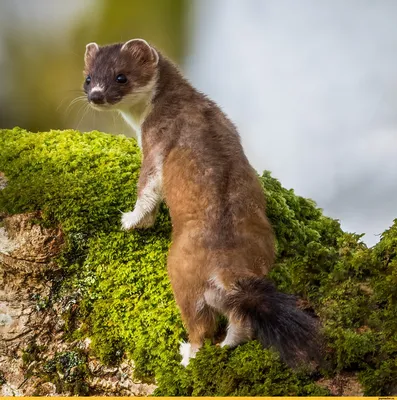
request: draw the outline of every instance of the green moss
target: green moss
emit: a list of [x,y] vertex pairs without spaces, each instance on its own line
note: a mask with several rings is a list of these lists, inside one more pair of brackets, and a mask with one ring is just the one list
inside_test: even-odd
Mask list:
[[4,375],[2,371],[0,371],[0,387],[6,383],[6,380]]
[[34,341],[31,341],[22,352],[22,358],[23,364],[25,368],[29,367],[30,364],[35,361],[39,361],[41,357],[42,352],[45,350],[45,346],[41,346],[37,345]]
[[68,351],[66,352],[56,353],[53,358],[47,360],[43,366],[41,377],[55,385],[58,393],[70,392],[73,395],[89,395],[89,387],[87,383],[87,379],[89,376],[89,370],[87,364],[86,356],[82,352],[74,351]]
[[[164,205],[154,228],[125,233],[120,230],[120,211],[132,210],[136,197],[136,182],[139,174],[140,156],[134,140],[95,132],[83,134],[72,130],[32,133],[16,128],[0,131],[0,168],[9,180],[8,186],[0,192],[0,212],[15,213],[37,210],[43,210],[42,224],[59,224],[65,233],[67,246],[57,261],[62,268],[62,276],[57,278],[54,293],[62,301],[73,299],[72,305],[64,312],[65,328],[70,338],[91,336],[94,353],[105,363],[116,363],[125,355],[133,359],[136,367],[135,376],[148,380],[156,379],[159,386],[156,393],[162,395],[321,395],[327,393],[315,383],[322,374],[292,371],[270,350],[264,350],[254,341],[232,350],[206,345],[186,369],[181,367],[178,352],[179,341],[187,338],[167,278],[166,257],[170,241],[171,224]],[[397,379],[397,300],[397,222],[384,233],[379,244],[370,250],[361,241],[361,236],[343,232],[337,220],[326,217],[313,201],[297,196],[266,172],[260,178],[268,200],[268,213],[277,237],[277,262],[270,276],[281,290],[299,295],[304,301],[305,307],[321,319],[326,344],[325,352],[328,368],[321,373],[330,375],[343,371],[356,371],[367,395],[388,395],[394,390],[393,384]],[[60,359],[56,358],[51,367],[58,371]],[[86,376],[81,363],[77,376]]]
[[34,300],[36,304],[36,310],[39,311],[47,309],[47,308],[50,304],[50,299],[47,297],[42,297],[40,294],[36,293],[31,295],[31,300]]
[[260,344],[254,340],[233,350],[211,345],[207,343],[190,363],[186,369],[175,363],[170,363],[158,377],[159,388],[155,391],[155,395],[162,396],[166,395],[179,396],[211,396],[215,394],[219,396],[258,396],[262,395],[273,396],[303,396],[310,395],[321,396],[329,394],[327,390],[321,388],[310,381],[309,374],[302,373],[297,374],[281,362],[277,354],[269,350],[264,350]]

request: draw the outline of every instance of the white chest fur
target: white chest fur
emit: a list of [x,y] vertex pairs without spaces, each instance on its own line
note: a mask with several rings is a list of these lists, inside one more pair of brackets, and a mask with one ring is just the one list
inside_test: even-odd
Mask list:
[[142,135],[141,128],[142,124],[144,121],[144,119],[142,115],[137,115],[129,111],[119,111],[121,115],[128,125],[135,131],[138,144],[139,147],[142,148]]
[[129,126],[135,131],[138,144],[141,149],[142,147],[142,125],[153,108],[152,99],[155,93],[156,77],[137,93],[132,93],[128,95],[116,106],[120,114]]

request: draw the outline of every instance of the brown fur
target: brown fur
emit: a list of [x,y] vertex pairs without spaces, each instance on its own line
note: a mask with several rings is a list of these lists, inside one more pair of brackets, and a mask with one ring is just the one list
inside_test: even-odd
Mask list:
[[[140,75],[131,85],[144,86],[152,74],[157,80],[150,111],[142,125],[142,140],[143,162],[138,187],[138,199],[145,191],[156,170],[155,160],[162,154],[162,195],[169,208],[173,227],[172,242],[168,257],[168,271],[175,297],[188,331],[190,343],[195,350],[201,346],[205,338],[212,338],[216,327],[216,314],[221,313],[228,315],[231,328],[239,331],[240,341],[250,339],[254,334],[250,321],[245,321],[234,307],[235,302],[224,300],[235,292],[237,283],[246,279],[262,279],[269,271],[274,261],[274,236],[265,211],[265,197],[257,175],[245,156],[236,128],[216,104],[191,86],[182,76],[173,63],[160,54],[155,70],[151,64],[138,64],[131,53],[119,55],[121,44],[101,48],[96,57],[91,57],[85,71],[95,79],[95,67],[109,79],[120,71],[132,77]],[[149,218],[151,222],[135,224],[136,227],[153,224],[158,204],[153,204],[142,219]],[[109,91],[116,98],[122,97],[125,90],[135,90],[128,85],[118,93]],[[256,299],[251,306],[256,307],[260,299]],[[226,304],[233,304],[232,309]]]
[[189,339],[193,346],[200,346],[205,337],[213,337],[215,310],[207,305],[197,311],[197,304],[209,286],[209,279],[216,274],[227,288],[231,288],[237,279],[246,276],[262,276],[267,274],[274,261],[274,241],[271,227],[265,213],[265,197],[257,176],[244,154],[236,128],[213,102],[190,86],[169,61],[161,56],[159,67],[160,83],[152,112],[143,125],[143,154],[150,153],[153,143],[163,142],[167,154],[164,158],[163,173],[163,194],[170,211],[173,227],[172,245],[168,257],[168,271],[176,299],[189,332]]

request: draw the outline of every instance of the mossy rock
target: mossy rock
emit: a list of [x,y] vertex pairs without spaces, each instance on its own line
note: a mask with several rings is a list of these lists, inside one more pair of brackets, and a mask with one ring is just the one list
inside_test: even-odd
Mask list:
[[320,318],[324,330],[326,368],[316,372],[293,371],[281,362],[272,349],[262,349],[255,340],[232,350],[206,344],[186,369],[180,366],[179,342],[187,337],[167,278],[166,259],[170,242],[171,226],[167,210],[164,204],[154,228],[123,233],[120,228],[120,210],[127,211],[132,209],[136,199],[136,186],[140,165],[140,153],[133,139],[96,132],[82,133],[72,130],[31,133],[16,127],[12,130],[0,130],[0,169],[8,179],[8,186],[0,192],[0,211],[10,214],[42,210],[42,219],[37,223],[61,226],[67,238],[67,245],[57,261],[63,272],[62,280],[54,283],[58,297],[73,295],[79,307],[72,315],[65,313],[65,318],[78,320],[78,324],[68,320],[71,337],[91,336],[94,353],[105,363],[115,364],[124,356],[134,359],[136,377],[158,383],[157,395],[285,395],[325,395],[329,393],[315,382],[322,376],[345,371],[356,371],[366,395],[390,395],[396,390],[397,372],[397,221],[383,235],[379,244],[369,250],[360,240],[361,236],[343,232],[338,221],[325,216],[312,200],[300,197],[285,188],[266,171],[260,178],[268,200],[268,214],[276,233],[278,259],[271,276],[280,290],[298,295],[307,310]]
[[83,396],[89,394],[89,387],[86,381],[89,374],[86,357],[84,353],[80,351],[66,351],[64,352],[56,353],[53,357],[44,363],[41,378],[53,383],[55,385],[57,393],[64,393],[66,392],[75,395]]

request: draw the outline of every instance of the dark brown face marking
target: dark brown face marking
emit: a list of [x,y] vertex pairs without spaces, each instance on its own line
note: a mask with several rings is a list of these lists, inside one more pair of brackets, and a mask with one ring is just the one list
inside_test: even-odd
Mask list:
[[95,44],[88,44],[86,49],[84,74],[86,78],[83,87],[84,91],[87,95],[88,101],[98,105],[107,103],[113,105],[121,101],[126,95],[138,92],[150,83],[155,76],[157,65],[157,53],[144,42],[139,40],[130,41],[123,47],[124,43],[121,43],[99,47]]

